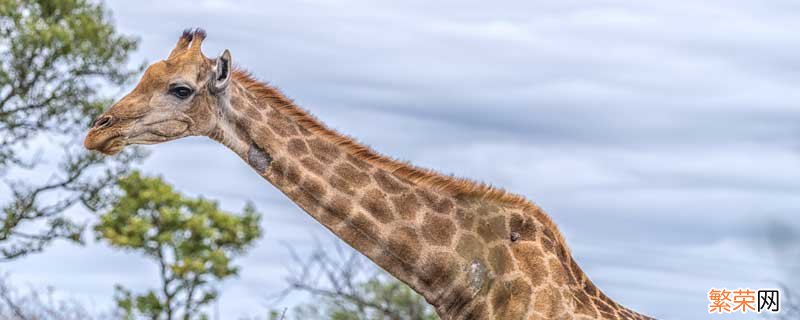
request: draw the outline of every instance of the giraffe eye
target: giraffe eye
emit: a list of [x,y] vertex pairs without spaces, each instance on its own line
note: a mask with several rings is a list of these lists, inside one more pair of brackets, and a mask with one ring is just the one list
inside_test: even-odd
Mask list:
[[193,89],[189,87],[185,86],[176,86],[169,89],[169,93],[181,99],[185,99],[189,97],[193,93]]

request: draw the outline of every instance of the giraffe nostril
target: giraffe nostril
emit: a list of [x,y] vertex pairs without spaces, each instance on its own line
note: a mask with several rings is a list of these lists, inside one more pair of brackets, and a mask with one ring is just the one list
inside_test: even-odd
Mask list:
[[93,128],[97,129],[104,128],[111,126],[113,123],[113,118],[110,116],[104,115],[96,119],[93,125]]

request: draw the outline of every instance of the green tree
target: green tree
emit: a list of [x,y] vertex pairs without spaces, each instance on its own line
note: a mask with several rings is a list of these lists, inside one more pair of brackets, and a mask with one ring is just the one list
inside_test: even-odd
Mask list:
[[200,198],[188,198],[174,191],[172,187],[158,178],[144,177],[135,171],[128,176],[119,180],[118,185],[124,194],[115,201],[111,210],[100,217],[100,221],[95,228],[98,238],[106,240],[111,246],[138,252],[155,261],[159,266],[160,288],[136,295],[118,285],[115,299],[122,317],[126,319],[203,319],[202,307],[216,299],[217,293],[214,283],[235,275],[239,268],[232,264],[232,258],[243,253],[261,235],[260,216],[249,203],[240,216],[220,210],[216,202]]
[[287,279],[288,287],[276,296],[278,301],[293,292],[302,292],[311,296],[315,302],[297,306],[290,311],[271,311],[266,319],[272,320],[293,319],[374,320],[435,320],[439,319],[432,307],[419,295],[406,285],[382,270],[378,269],[357,252],[336,246],[336,250],[330,250],[318,245],[307,259],[302,259],[292,250],[292,256],[294,261],[291,265],[290,275]]
[[[0,201],[9,201],[0,205],[0,261],[12,259],[41,250],[55,239],[68,239],[80,243],[83,226],[64,215],[64,211],[80,202],[93,210],[103,205],[101,193],[126,171],[128,162],[141,155],[132,150],[113,159],[84,152],[80,146],[80,137],[96,115],[111,102],[100,91],[121,87],[139,68],[127,68],[127,58],[137,45],[137,40],[117,33],[103,4],[80,0],[0,0],[0,178],[7,186],[0,188]],[[58,164],[58,168],[46,167],[43,158]],[[39,183],[29,177],[48,172]],[[30,178],[26,181],[14,179],[12,173]]]

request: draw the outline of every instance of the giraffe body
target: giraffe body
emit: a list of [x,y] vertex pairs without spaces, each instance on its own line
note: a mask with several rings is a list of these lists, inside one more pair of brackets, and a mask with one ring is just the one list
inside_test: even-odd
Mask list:
[[[540,208],[523,198],[483,184],[443,175],[382,156],[349,138],[329,129],[274,88],[255,80],[248,73],[230,68],[230,55],[227,51],[215,60],[205,58],[199,49],[204,33],[188,32],[181,38],[168,59],[151,66],[133,91],[104,114],[115,121],[98,121],[99,125],[91,130],[85,142],[87,148],[109,153],[118,152],[122,145],[136,143],[156,143],[191,135],[205,135],[225,145],[305,211],[344,241],[419,293],[434,306],[442,319],[648,319],[617,304],[596,288],[575,262],[556,226]],[[174,86],[188,86],[192,94],[185,98]],[[160,121],[143,121],[149,117]]]

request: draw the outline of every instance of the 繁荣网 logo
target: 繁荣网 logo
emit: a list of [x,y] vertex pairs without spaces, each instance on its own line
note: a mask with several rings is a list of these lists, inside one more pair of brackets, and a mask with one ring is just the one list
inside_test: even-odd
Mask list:
[[733,290],[712,288],[708,292],[709,303],[708,308],[708,313],[731,313],[738,312],[745,313],[749,312],[760,313],[764,312],[777,313],[780,311],[780,291],[777,289],[761,289],[755,290],[747,288],[739,288]]

